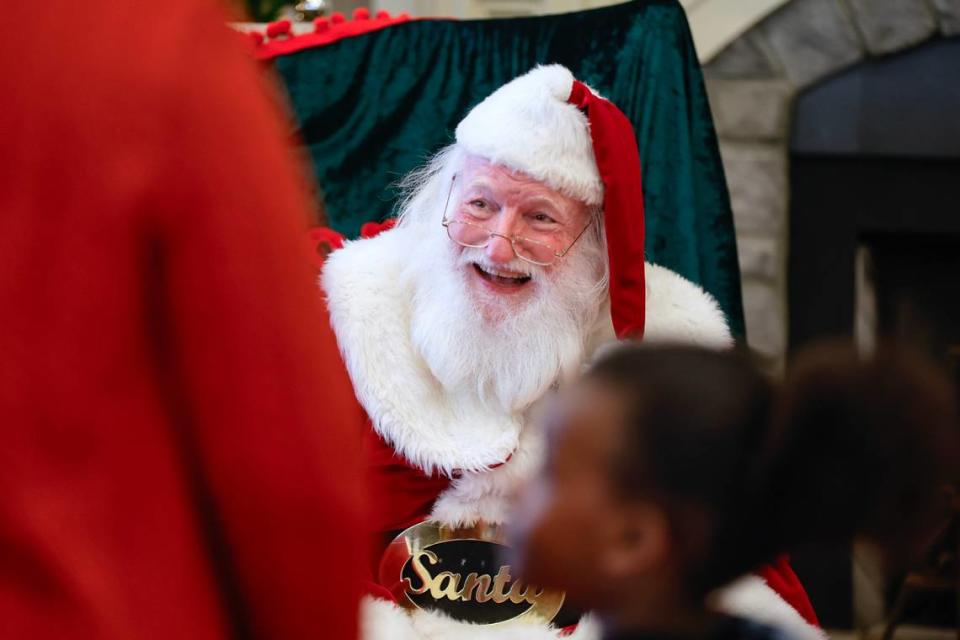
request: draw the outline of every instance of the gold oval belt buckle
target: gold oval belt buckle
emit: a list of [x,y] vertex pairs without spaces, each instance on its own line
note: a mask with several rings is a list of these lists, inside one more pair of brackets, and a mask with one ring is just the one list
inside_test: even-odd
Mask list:
[[431,522],[425,522],[413,526],[400,533],[388,546],[380,561],[379,578],[381,585],[389,589],[400,605],[408,608],[441,612],[455,619],[476,624],[489,625],[515,621],[550,623],[560,611],[564,601],[564,593],[535,587],[513,578],[509,565],[503,563],[504,538],[502,527],[482,523],[470,528],[451,529]]

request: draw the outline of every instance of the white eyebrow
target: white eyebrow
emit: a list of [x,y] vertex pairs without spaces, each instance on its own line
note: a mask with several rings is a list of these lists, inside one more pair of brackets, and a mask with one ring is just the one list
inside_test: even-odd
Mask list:
[[467,184],[464,189],[464,193],[472,191],[480,191],[488,195],[492,195],[492,186],[485,180],[479,179]]

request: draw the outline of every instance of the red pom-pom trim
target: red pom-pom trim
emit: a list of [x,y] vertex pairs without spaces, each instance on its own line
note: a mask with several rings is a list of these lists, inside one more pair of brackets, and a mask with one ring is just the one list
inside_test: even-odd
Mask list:
[[307,236],[309,256],[312,264],[319,269],[322,267],[327,255],[336,250],[342,248],[345,240],[344,236],[336,231],[327,227],[316,227],[309,230]]
[[269,24],[266,32],[268,37],[273,38],[283,35],[289,35],[292,26],[290,20],[281,20]]
[[389,218],[381,222],[368,222],[363,224],[361,228],[360,235],[363,238],[371,238],[376,236],[383,232],[393,228],[396,224],[396,218]]
[[248,38],[253,42],[254,46],[260,46],[264,41],[264,36],[262,33],[255,31],[251,31],[247,33]]
[[369,9],[361,7],[353,11],[353,21],[347,20],[342,12],[335,12],[329,17],[315,19],[313,32],[309,33],[297,34],[287,20],[270,24],[266,32],[270,40],[258,45],[254,44],[251,51],[258,60],[268,60],[308,48],[327,45],[345,38],[350,38],[385,29],[395,25],[414,20],[407,12],[392,16],[387,10],[379,10],[373,20]]

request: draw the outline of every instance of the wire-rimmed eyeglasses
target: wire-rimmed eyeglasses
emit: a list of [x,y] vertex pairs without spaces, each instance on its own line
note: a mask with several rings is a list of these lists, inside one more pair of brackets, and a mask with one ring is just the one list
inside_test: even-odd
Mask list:
[[463,220],[447,220],[447,212],[454,184],[457,178],[455,174],[451,180],[450,190],[446,200],[442,224],[446,229],[451,240],[462,246],[470,248],[485,248],[493,237],[500,237],[510,242],[515,256],[523,261],[540,266],[549,266],[566,255],[595,221],[596,216],[592,216],[587,224],[564,250],[558,251],[547,243],[517,235],[511,236],[494,232],[477,223]]

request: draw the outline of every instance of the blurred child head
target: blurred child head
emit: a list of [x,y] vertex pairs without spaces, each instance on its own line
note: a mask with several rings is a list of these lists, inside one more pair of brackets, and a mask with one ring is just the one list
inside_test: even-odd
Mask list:
[[603,358],[580,384],[558,400],[548,420],[549,450],[547,465],[520,499],[511,538],[518,557],[513,562],[530,582],[566,590],[574,605],[606,612],[634,605],[638,598],[701,607],[706,594],[798,544],[864,535],[890,551],[910,549],[923,525],[937,484],[955,461],[953,397],[949,384],[928,364],[898,352],[884,351],[868,362],[858,358],[851,349],[835,345],[812,349],[801,355],[781,386],[775,386],[742,356],[681,346],[625,347]]

